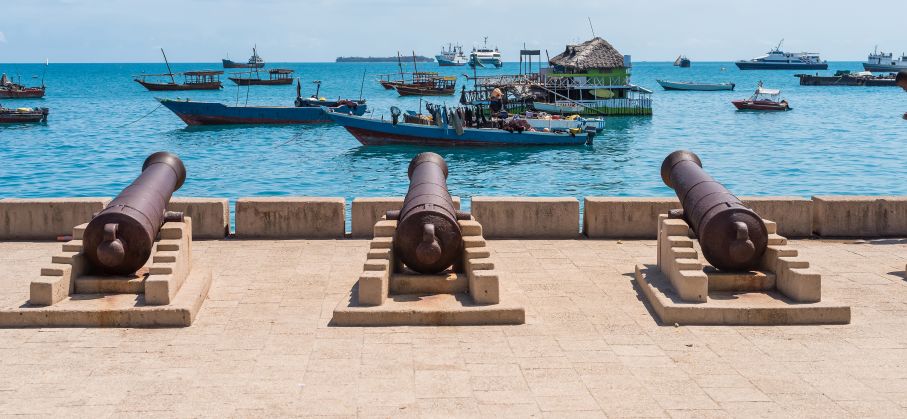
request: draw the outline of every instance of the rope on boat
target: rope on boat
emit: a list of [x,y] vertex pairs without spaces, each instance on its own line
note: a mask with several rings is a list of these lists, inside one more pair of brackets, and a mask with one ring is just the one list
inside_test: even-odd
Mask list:
[[159,104],[159,105],[143,116],[131,122],[115,127],[116,128],[121,128],[136,123],[149,116],[163,105],[164,104]]

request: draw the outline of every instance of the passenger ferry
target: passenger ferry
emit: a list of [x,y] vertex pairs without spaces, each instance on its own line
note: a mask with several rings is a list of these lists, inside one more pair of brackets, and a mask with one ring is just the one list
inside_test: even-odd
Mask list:
[[907,70],[907,56],[903,52],[901,57],[895,60],[892,53],[879,53],[877,49],[874,52],[869,54],[867,61],[863,63],[864,70],[872,72],[895,72],[903,70]]
[[493,50],[487,46],[487,35],[484,39],[484,44],[482,48],[473,48],[469,58],[469,63],[470,67],[487,67],[492,66],[496,68],[501,68],[503,64],[500,53],[496,46]]
[[468,61],[468,59],[463,52],[462,46],[458,45],[449,44],[447,48],[442,47],[441,52],[435,56],[439,66],[464,66]]
[[783,43],[783,38],[776,47],[771,50],[765,55],[749,60],[740,60],[735,63],[740,70],[772,70],[795,69],[824,70],[828,68],[827,62],[821,59],[819,53],[809,53],[805,52],[797,53],[782,52],[781,47]]

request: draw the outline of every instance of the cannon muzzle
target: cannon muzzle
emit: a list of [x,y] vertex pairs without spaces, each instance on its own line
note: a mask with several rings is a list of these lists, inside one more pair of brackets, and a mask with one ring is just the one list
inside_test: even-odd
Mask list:
[[157,152],[148,157],[145,161],[140,175],[89,222],[83,236],[83,246],[84,252],[90,263],[99,273],[125,275],[136,271],[143,266],[150,256],[155,239],[164,221],[182,221],[182,213],[166,212],[166,207],[173,193],[183,185],[186,177],[186,171],[182,162],[176,155],[166,152]]
[[387,218],[399,220],[394,237],[394,246],[397,257],[408,267],[417,272],[425,274],[439,273],[450,267],[461,254],[463,249],[463,239],[457,219],[469,218],[469,215],[456,211],[446,183],[448,168],[443,158],[438,154],[427,152],[418,155],[411,160],[408,169],[410,185],[402,207],[399,211],[388,211]]
[[672,213],[671,216],[682,216],[696,234],[706,260],[717,269],[731,271],[742,271],[756,269],[768,243],[767,229],[761,217],[746,206],[723,186],[704,171],[699,157],[692,152],[680,150],[672,153],[666,157],[661,166],[661,176],[665,184],[675,190],[683,209],[682,214]]

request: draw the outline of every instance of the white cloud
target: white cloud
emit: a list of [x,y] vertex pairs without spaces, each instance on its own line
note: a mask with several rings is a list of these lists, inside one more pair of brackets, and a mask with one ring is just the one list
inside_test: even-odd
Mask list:
[[4,33],[2,32],[0,32],[0,43],[7,43],[7,40]]

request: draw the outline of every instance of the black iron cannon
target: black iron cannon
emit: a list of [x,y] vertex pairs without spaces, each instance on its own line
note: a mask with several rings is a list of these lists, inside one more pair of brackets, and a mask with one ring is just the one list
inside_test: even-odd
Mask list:
[[457,211],[447,188],[448,166],[440,155],[426,151],[411,159],[408,170],[410,185],[400,211],[388,211],[386,219],[398,221],[394,237],[394,251],[397,258],[414,271],[425,274],[439,273],[452,265],[460,257],[463,250],[462,234],[457,219],[469,219],[469,214]]
[[767,246],[768,236],[766,227],[761,217],[752,210],[748,208],[735,196],[703,170],[701,162],[697,155],[688,151],[679,150],[672,153],[666,157],[661,166],[661,176],[666,185],[675,190],[682,207],[682,213],[672,212],[671,217],[681,217],[689,224],[699,241],[703,255],[710,264],[720,270],[736,271],[751,270],[756,268]]
[[121,275],[133,273],[143,266],[150,256],[154,242],[163,223],[167,221],[181,221],[184,214],[166,211],[166,207],[173,193],[181,187],[185,180],[186,172],[184,165],[176,155],[166,152],[158,152],[149,156],[145,161],[140,175],[102,210],[93,217],[83,233],[83,251],[93,268],[100,273]]

